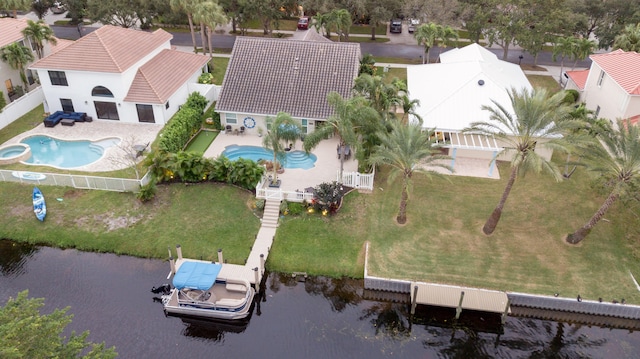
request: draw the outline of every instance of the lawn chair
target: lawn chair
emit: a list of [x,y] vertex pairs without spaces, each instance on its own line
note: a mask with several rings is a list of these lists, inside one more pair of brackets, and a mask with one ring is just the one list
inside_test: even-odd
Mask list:
[[350,158],[351,152],[350,150],[350,146],[348,145],[346,145],[344,151],[345,160],[349,160]]
[[225,134],[227,134],[232,133],[233,129],[232,131],[232,126],[230,125],[226,125],[225,128]]
[[243,135],[245,131],[245,127],[244,126],[240,126],[239,130],[239,134]]

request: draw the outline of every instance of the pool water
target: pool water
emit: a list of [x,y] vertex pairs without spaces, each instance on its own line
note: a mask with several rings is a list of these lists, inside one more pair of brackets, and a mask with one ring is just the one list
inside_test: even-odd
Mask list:
[[116,138],[109,138],[94,142],[86,140],[78,141],[66,141],[40,135],[25,138],[20,142],[30,146],[31,150],[31,157],[23,162],[30,164],[44,165],[67,169],[79,167],[87,165],[97,161],[103,156],[105,149],[118,144],[120,140]]
[[[267,160],[273,160],[273,152],[265,148],[256,146],[249,146],[231,145],[226,147],[222,154],[233,161],[240,158],[249,159],[257,162],[262,159]],[[315,155],[310,153],[308,154],[303,151],[294,151],[286,152],[286,161],[282,164],[284,168],[293,169],[309,169],[314,167],[317,159]]]

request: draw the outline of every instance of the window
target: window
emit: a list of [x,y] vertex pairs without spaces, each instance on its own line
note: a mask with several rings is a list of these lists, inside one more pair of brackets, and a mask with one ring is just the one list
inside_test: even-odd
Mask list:
[[265,122],[266,122],[266,125],[267,131],[271,130],[271,127],[273,122],[273,118],[269,118],[271,117],[267,118]]
[[304,134],[308,133],[308,120],[304,119],[301,120],[302,133]]
[[74,109],[74,107],[71,99],[60,99],[61,104],[63,113],[64,112],[75,112]]
[[29,85],[33,85],[36,81],[36,79],[32,70],[28,69],[27,70],[26,72]]
[[99,97],[108,97],[113,98],[114,96],[110,90],[105,87],[101,86],[97,86],[92,89],[92,96]]
[[597,82],[597,86],[600,87],[602,86],[603,78],[604,80],[605,73],[602,69],[601,71]]
[[229,124],[237,124],[237,118],[236,114],[232,114],[229,113],[225,114],[226,123]]
[[60,71],[48,71],[49,75],[52,85],[64,86],[68,86],[68,85],[65,73]]
[[138,115],[139,122],[155,123],[155,121],[152,104],[150,105],[136,104],[136,107]]
[[94,105],[96,110],[97,117],[100,119],[119,120],[119,117],[117,109],[116,103],[112,102],[106,102],[94,101]]
[[168,100],[165,105],[165,109],[169,109],[170,105]]
[[596,108],[595,112],[594,113],[594,117],[597,118],[601,109],[599,105]]

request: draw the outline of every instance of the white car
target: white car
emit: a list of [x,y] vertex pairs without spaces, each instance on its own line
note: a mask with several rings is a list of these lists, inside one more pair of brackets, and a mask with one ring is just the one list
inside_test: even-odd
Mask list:
[[415,19],[410,19],[408,29],[409,33],[413,33],[420,23],[419,20]]

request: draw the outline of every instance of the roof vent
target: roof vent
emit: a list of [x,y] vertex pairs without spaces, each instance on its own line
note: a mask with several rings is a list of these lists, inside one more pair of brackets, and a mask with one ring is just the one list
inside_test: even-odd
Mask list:
[[480,79],[479,81],[478,79],[478,84],[479,86],[483,86],[485,82],[483,81],[485,80]]

